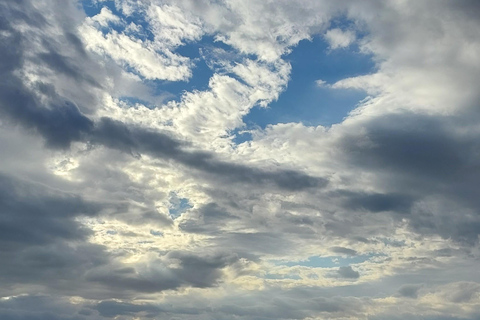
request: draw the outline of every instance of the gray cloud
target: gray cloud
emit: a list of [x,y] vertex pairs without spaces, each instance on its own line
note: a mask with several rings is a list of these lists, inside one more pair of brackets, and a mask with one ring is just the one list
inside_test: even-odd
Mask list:
[[34,285],[46,286],[61,291],[72,291],[77,279],[90,268],[108,263],[109,258],[102,246],[94,245],[85,242],[91,231],[76,221],[77,216],[97,216],[104,206],[97,203],[92,203],[84,200],[80,197],[50,189],[38,184],[33,184],[10,177],[1,174],[0,179],[0,259],[7,262],[0,265],[2,283],[7,287],[0,291],[8,290],[9,286],[18,287]]
[[359,272],[354,270],[353,269],[351,266],[344,266],[339,268],[337,272],[339,276],[343,278],[354,279],[358,279],[360,276]]
[[[135,268],[126,268],[114,263],[89,270],[85,276],[86,281],[103,285],[107,288],[112,288],[118,290],[118,294],[112,294],[118,297],[134,295],[138,293],[151,293],[183,287],[189,287],[206,288],[215,286],[222,280],[223,274],[222,269],[228,265],[232,264],[237,260],[236,256],[223,254],[208,255],[204,254],[201,255],[178,251],[169,252],[163,259],[156,260],[150,265],[139,265]],[[168,267],[168,261],[176,261],[176,267]]]
[[[0,9],[9,17],[1,27],[8,33],[0,44],[2,53],[2,58],[0,64],[1,79],[0,94],[0,113],[29,129],[33,129],[44,136],[48,145],[55,148],[69,148],[71,141],[80,140],[83,133],[91,129],[93,122],[86,117],[80,112],[75,104],[59,96],[54,86],[37,80],[33,88],[27,88],[23,80],[15,73],[25,62],[25,53],[28,49],[26,43],[28,39],[24,38],[20,32],[15,29],[12,25],[26,23],[32,25],[37,28],[41,28],[46,22],[42,16],[28,4],[22,1],[18,3],[2,3]],[[79,72],[60,59],[55,60],[55,57],[60,58],[58,54],[46,56],[49,65],[56,63],[56,69],[63,68],[66,73],[77,77]],[[47,96],[50,101],[50,106],[44,106],[40,101],[40,94]]]
[[0,300],[0,318],[7,320],[50,320],[87,320],[84,316],[78,314],[79,310],[78,306],[69,303],[60,297],[53,297],[42,295],[28,295],[11,298],[7,300]]
[[[477,273],[480,221],[478,111],[477,73],[478,5],[475,1],[406,2],[407,8],[377,1],[347,2],[335,6],[318,1],[252,5],[253,11],[272,10],[260,13],[269,35],[255,42],[249,28],[239,28],[223,18],[221,31],[215,29],[215,16],[235,16],[235,24],[249,23],[239,12],[251,8],[222,8],[223,3],[196,3],[191,6],[212,18],[210,34],[232,41],[269,45],[283,53],[284,42],[294,43],[322,32],[329,18],[315,13],[341,12],[358,35],[359,51],[373,54],[380,75],[402,78],[375,96],[384,102],[351,115],[346,121],[327,129],[298,126],[300,143],[290,139],[277,151],[277,141],[267,139],[271,128],[263,131],[265,142],[259,137],[228,154],[215,154],[173,134],[145,128],[139,120],[136,125],[96,114],[104,95],[115,98],[132,93],[155,100],[147,90],[152,83],[132,85],[120,75],[124,69],[87,51],[76,29],[84,17],[74,4],[55,0],[32,3],[21,0],[0,3],[0,83],[1,147],[12,138],[0,157],[2,170],[0,183],[0,319],[57,319],[90,320],[164,317],[177,320],[244,319],[366,318],[377,319],[475,319],[479,289]],[[324,270],[304,265],[286,266],[272,262],[326,255],[341,256],[354,265]],[[177,192],[192,205],[174,222],[168,215],[170,192]],[[431,96],[442,96],[451,89],[443,111],[430,110]],[[389,103],[399,103],[388,94],[398,89],[406,101],[404,108],[391,111]],[[71,163],[75,165],[62,179],[52,174],[58,163]],[[297,271],[296,277],[263,278],[272,267],[279,272]],[[96,218],[95,227],[109,226],[97,233],[80,221]],[[443,303],[418,302],[425,292]],[[394,296],[399,305],[391,308],[381,299]],[[190,18],[185,0],[177,16]],[[434,86],[454,79],[465,92],[453,86]],[[280,28],[292,37],[275,36]],[[429,110],[415,109],[417,101]],[[223,136],[219,144],[231,147]],[[295,148],[305,141],[310,148]],[[290,30],[289,19],[297,19]],[[409,90],[411,83],[421,91]],[[144,154],[155,161],[144,161]],[[332,25],[345,23],[334,19]],[[176,4],[164,8],[175,10]]]
[[345,206],[350,209],[355,210],[367,210],[373,212],[393,211],[399,213],[408,213],[414,200],[414,197],[403,194],[379,194],[381,193],[367,194],[361,193],[357,194],[352,192],[340,192],[340,194],[344,193],[346,200]]
[[345,255],[352,256],[357,255],[357,253],[355,250],[347,248],[341,247],[331,247],[330,250],[331,252]]
[[102,316],[110,318],[113,318],[120,315],[134,316],[138,314],[142,314],[142,317],[148,318],[152,318],[158,315],[162,311],[159,308],[151,305],[144,305],[112,301],[103,301],[94,307],[100,314]]
[[[479,195],[475,184],[478,177],[475,168],[478,164],[474,156],[479,146],[475,133],[468,134],[471,127],[471,120],[463,117],[477,117],[471,114],[455,117],[429,117],[406,113],[375,118],[364,124],[367,131],[365,138],[372,142],[370,147],[360,147],[354,136],[344,136],[342,143],[345,148],[347,161],[354,163],[359,170],[375,171],[379,178],[385,179],[381,182],[389,188],[391,193],[366,195],[343,193],[347,208],[362,208],[374,212],[391,211],[402,214],[401,218],[407,218],[412,228],[418,232],[437,233],[446,238],[451,237],[464,243],[474,243],[478,240],[480,216],[466,214],[479,207]],[[446,202],[456,203],[456,207],[450,209],[464,212],[454,221],[446,221],[448,213],[440,210],[435,213],[418,204],[426,199],[438,197]],[[463,134],[454,133],[457,127],[464,127],[467,133]]]
[[96,214],[102,209],[101,205],[87,202],[78,196],[47,189],[43,186],[21,181],[4,175],[0,175],[0,210],[1,224],[0,241],[7,243],[17,243],[29,245],[34,244],[47,244],[60,239],[70,240],[83,239],[89,234],[88,230],[81,227],[73,218],[81,215],[92,216]]
[[182,150],[183,143],[175,140],[164,134],[146,130],[136,127],[128,126],[121,122],[106,118],[102,118],[93,134],[92,141],[98,143],[105,145],[111,148],[134,154],[139,154],[146,153],[161,158],[173,160],[186,166],[217,177],[217,179],[225,180],[232,183],[240,182],[254,184],[272,184],[282,189],[290,191],[301,190],[311,188],[321,188],[326,186],[329,181],[323,178],[315,177],[293,170],[282,170],[268,171],[254,168],[239,164],[228,163],[216,159],[212,153],[194,151],[192,152]]
[[406,284],[408,285],[404,285],[398,289],[398,294],[403,297],[414,298],[416,299],[418,296],[418,292],[420,288],[421,290],[422,285],[414,284]]

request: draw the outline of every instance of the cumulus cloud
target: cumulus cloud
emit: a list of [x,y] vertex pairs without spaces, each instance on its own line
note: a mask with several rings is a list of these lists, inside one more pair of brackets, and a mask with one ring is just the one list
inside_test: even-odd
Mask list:
[[338,28],[334,28],[327,31],[324,36],[327,41],[328,42],[331,49],[335,49],[348,47],[348,46],[354,42],[356,38],[354,32],[350,30],[342,30]]

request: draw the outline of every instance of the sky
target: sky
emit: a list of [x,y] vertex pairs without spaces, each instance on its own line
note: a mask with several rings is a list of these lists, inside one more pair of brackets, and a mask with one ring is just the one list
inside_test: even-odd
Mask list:
[[476,0],[275,0],[20,0],[0,2],[0,320],[149,320],[263,320],[276,319],[451,320],[480,319],[480,111],[480,2]]

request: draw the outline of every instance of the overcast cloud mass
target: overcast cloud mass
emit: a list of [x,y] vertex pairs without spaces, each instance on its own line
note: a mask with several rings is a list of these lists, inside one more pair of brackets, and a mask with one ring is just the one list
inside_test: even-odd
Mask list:
[[0,320],[212,319],[235,320],[296,319],[441,320],[480,319],[480,0],[342,0],[113,0],[0,0]]

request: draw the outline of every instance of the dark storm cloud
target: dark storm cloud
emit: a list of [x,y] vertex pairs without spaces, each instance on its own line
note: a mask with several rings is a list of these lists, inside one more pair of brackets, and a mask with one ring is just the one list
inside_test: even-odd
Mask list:
[[0,318],[3,320],[86,320],[84,316],[77,314],[79,307],[71,304],[63,298],[40,295],[27,295],[25,296],[12,297],[6,300],[0,299]]
[[[438,179],[450,178],[458,173],[458,170],[465,165],[463,154],[470,149],[469,143],[474,141],[466,141],[462,139],[457,140],[451,133],[449,129],[444,127],[442,121],[427,119],[416,116],[413,120],[410,116],[405,119],[390,119],[377,127],[370,128],[370,136],[374,144],[378,144],[378,148],[374,159],[379,159],[372,164],[386,165],[387,164],[391,167],[403,171],[408,171],[416,175],[434,177]],[[396,125],[393,124],[398,121]]]
[[[72,102],[62,99],[51,85],[38,81],[33,88],[28,88],[20,77],[15,73],[24,63],[24,54],[28,49],[25,44],[26,40],[21,33],[13,28],[12,23],[27,23],[39,27],[46,22],[39,13],[34,14],[27,3],[24,7],[18,8],[19,3],[2,3],[0,7],[0,12],[3,16],[2,28],[9,33],[3,35],[0,44],[0,114],[11,119],[29,129],[33,129],[45,137],[48,146],[55,148],[69,148],[71,141],[80,140],[83,133],[91,129],[93,122],[83,115]],[[65,72],[69,69],[71,73],[75,71],[61,60],[55,60],[50,56],[48,60],[50,65],[56,64],[59,69],[62,64]],[[50,102],[47,107],[41,103],[39,93],[48,96]]]
[[102,144],[108,147],[132,154],[148,154],[160,158],[171,160],[186,166],[217,177],[217,179],[232,183],[267,184],[272,184],[277,187],[288,191],[302,190],[312,188],[323,188],[329,183],[326,179],[315,177],[293,170],[283,170],[267,171],[250,167],[244,165],[224,162],[216,159],[212,153],[194,151],[190,152],[182,149],[185,144],[172,138],[165,134],[127,125],[121,122],[106,118],[102,118],[92,133],[92,142]]
[[56,287],[60,290],[71,290],[71,283],[86,270],[91,267],[107,263],[108,258],[102,246],[83,243],[92,232],[82,226],[75,219],[81,216],[96,216],[103,207],[98,204],[88,202],[77,196],[50,189],[42,185],[26,182],[0,174],[0,260],[4,262],[0,264],[0,278],[3,285],[3,290],[8,290],[10,285],[29,284],[47,285],[51,287]]
[[[136,268],[115,267],[115,265],[110,265],[93,269],[87,272],[86,279],[88,282],[101,284],[109,288],[116,288],[119,292],[118,296],[130,293],[134,294],[139,292],[146,293],[150,293],[183,287],[191,287],[206,288],[216,286],[222,279],[223,273],[222,268],[234,263],[239,259],[235,255],[227,254],[220,254],[210,255],[206,254],[200,255],[192,253],[177,251],[172,251],[167,254],[164,260],[157,260],[149,266],[139,266]],[[168,267],[164,261],[175,261],[176,267]]]
[[[72,62],[70,58],[64,56],[54,51],[54,48],[48,48],[50,51],[46,53],[41,53],[38,55],[39,63],[44,63],[50,67],[53,70],[57,72],[62,73],[78,81],[85,81],[93,86],[100,87],[100,86],[92,77],[87,74],[83,72]],[[82,42],[78,43],[75,41],[80,41],[76,36],[70,33],[67,38],[76,47],[80,46]]]
[[284,170],[266,171],[249,167],[244,165],[222,162],[214,159],[208,160],[209,157],[205,157],[201,155],[194,154],[187,154],[185,159],[181,158],[177,160],[207,173],[216,175],[226,182],[242,182],[255,185],[258,184],[272,184],[277,187],[289,191],[297,191],[312,188],[322,188],[326,186],[328,182],[326,179],[315,177],[293,170]]
[[0,278],[3,286],[0,290],[1,295],[8,295],[16,292],[25,293],[55,292],[61,294],[82,296],[90,294],[96,290],[85,285],[84,274],[89,270],[109,263],[110,257],[103,246],[86,243],[76,243],[68,244],[61,240],[56,243],[45,245],[32,245],[19,248],[14,252],[8,251],[4,251],[0,252],[1,261],[9,261],[0,265],[0,271],[2,275]]
[[85,275],[85,279],[90,283],[103,285],[105,288],[114,290],[115,291],[109,294],[112,297],[117,297],[128,296],[139,292],[148,293],[158,292],[170,289],[175,289],[181,286],[182,284],[181,280],[175,277],[173,273],[167,267],[160,268],[163,264],[159,263],[159,267],[149,269],[140,273],[135,268],[125,268],[117,267],[115,270],[115,265],[110,265],[103,267],[89,270]]
[[173,270],[177,277],[190,286],[202,288],[210,287],[216,285],[220,281],[223,274],[221,269],[236,262],[239,258],[235,255],[231,254],[198,255],[182,252],[172,252],[168,254],[168,258],[181,260],[181,268]]
[[[473,119],[479,119],[475,113],[466,113],[451,117],[435,116],[425,116],[409,113],[402,113],[374,118],[365,123],[366,136],[358,137],[345,135],[341,143],[345,152],[345,160],[360,170],[374,171],[377,177],[387,191],[381,194],[361,194],[342,192],[345,207],[349,209],[365,209],[373,212],[390,211],[403,214],[401,218],[407,218],[412,228],[419,233],[436,233],[445,238],[451,238],[464,243],[472,244],[476,242],[480,233],[480,190],[476,187],[480,177],[478,152],[480,144]],[[435,198],[446,203],[454,203],[455,206],[444,205],[440,210],[432,211],[427,207],[414,205],[430,198]],[[367,147],[361,142],[366,140],[370,143]]]
[[55,148],[68,148],[72,141],[76,141],[81,140],[81,136],[92,127],[93,122],[79,112],[78,108],[71,103],[66,101],[53,106],[49,109],[39,106],[36,99],[30,93],[19,81],[13,86],[0,86],[0,103],[5,114],[21,124],[28,129],[33,129],[42,135],[45,139],[48,146]]
[[[408,186],[414,189],[407,188],[402,191],[410,192],[420,190],[423,195],[443,191],[447,188],[454,189],[458,187],[462,188],[461,192],[455,192],[456,196],[462,194],[480,174],[475,168],[479,163],[476,158],[472,158],[480,146],[475,129],[476,124],[472,123],[471,118],[478,119],[478,115],[466,113],[454,117],[432,116],[426,116],[410,113],[381,116],[365,123],[366,135],[357,139],[351,136],[345,136],[342,144],[345,148],[348,161],[355,162],[358,167],[377,170],[379,174],[392,173],[398,173],[397,179],[398,189]],[[396,195],[399,199],[388,201],[393,204],[398,202],[408,204],[408,197]],[[479,200],[473,197],[477,190],[471,190],[465,194],[466,198],[472,196],[469,200],[479,204]],[[369,139],[371,146],[358,145],[359,139]]]
[[394,211],[400,213],[408,213],[414,200],[414,197],[408,195],[393,193],[395,194],[388,194],[374,193],[370,194],[364,193],[340,192],[337,194],[344,194],[345,198],[346,198],[345,207],[354,210],[367,210],[373,212]]
[[54,242],[58,239],[72,240],[83,239],[90,233],[73,220],[80,215],[92,216],[96,214],[103,208],[99,205],[87,202],[78,196],[68,194],[49,189],[42,185],[29,183],[1,174],[0,175],[0,239],[3,243],[22,244],[45,244]]
[[357,251],[355,251],[355,250],[343,247],[338,247],[339,246],[335,247],[331,247],[330,250],[331,252],[344,255],[352,256],[357,255]]

